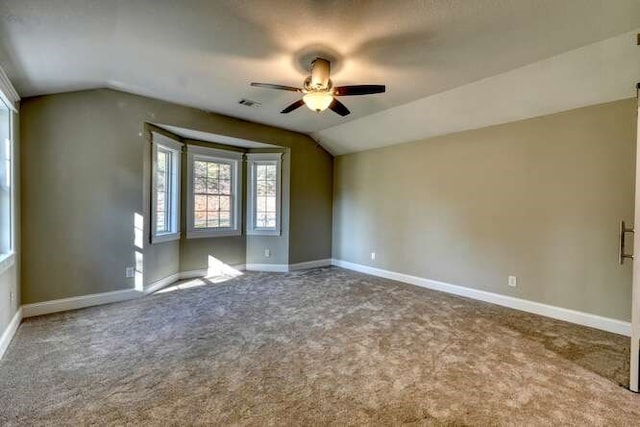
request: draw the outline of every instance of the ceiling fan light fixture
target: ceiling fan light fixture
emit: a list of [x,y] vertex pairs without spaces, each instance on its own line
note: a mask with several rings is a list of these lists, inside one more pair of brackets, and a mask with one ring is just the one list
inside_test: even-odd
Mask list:
[[306,106],[313,111],[320,112],[326,110],[333,101],[333,97],[331,93],[327,92],[312,92],[305,94],[302,98]]

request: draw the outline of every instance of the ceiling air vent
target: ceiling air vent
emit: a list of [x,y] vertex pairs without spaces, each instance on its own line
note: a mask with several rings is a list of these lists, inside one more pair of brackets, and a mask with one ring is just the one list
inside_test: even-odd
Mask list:
[[239,102],[239,104],[246,106],[255,108],[259,108],[261,105],[261,103],[260,102],[247,99],[241,99]]

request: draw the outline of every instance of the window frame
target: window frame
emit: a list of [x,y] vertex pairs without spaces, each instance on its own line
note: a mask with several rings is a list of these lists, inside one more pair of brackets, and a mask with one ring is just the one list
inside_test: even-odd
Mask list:
[[[247,235],[253,235],[276,236],[281,236],[282,200],[282,174],[283,152],[270,153],[247,153],[248,173],[248,182],[247,221]],[[256,227],[256,210],[257,206],[256,199],[257,195],[256,186],[256,165],[269,165],[276,164],[276,223],[275,227]]]
[[[229,150],[225,150],[193,145],[187,145],[187,191],[188,195],[187,206],[187,217],[186,226],[188,239],[197,238],[207,238],[237,236],[242,235],[243,165],[243,161],[244,153]],[[195,208],[194,173],[194,164],[196,160],[210,161],[229,164],[231,165],[231,220],[232,226],[227,228],[195,228],[194,219]]]
[[[180,223],[181,199],[181,173],[182,153],[184,144],[158,133],[152,131],[152,168],[151,191],[151,243],[153,244],[177,240],[181,238]],[[169,204],[171,229],[167,232],[157,232],[157,172],[158,166],[157,162],[158,152],[160,149],[171,153],[171,183],[170,194],[171,200]]]
[[[16,196],[16,182],[15,133],[16,120],[19,113],[16,102],[20,99],[8,80],[3,81],[4,73],[0,67],[0,100],[8,110],[8,137],[9,149],[8,153],[9,157],[9,171],[6,172],[6,176],[10,181],[8,186],[9,190],[9,196],[8,241],[8,250],[0,253],[0,274],[4,274],[5,271],[15,264],[16,252],[16,215],[17,211]],[[3,156],[7,155],[4,147]]]

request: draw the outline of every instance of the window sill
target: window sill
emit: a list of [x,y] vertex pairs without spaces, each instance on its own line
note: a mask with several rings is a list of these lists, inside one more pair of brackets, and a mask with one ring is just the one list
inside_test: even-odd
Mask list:
[[179,240],[182,234],[178,233],[167,233],[165,234],[153,235],[151,241],[152,244],[162,243],[165,242]]
[[255,229],[251,230],[247,230],[247,235],[264,236],[280,236],[281,234],[280,230],[266,230]]
[[9,268],[15,264],[15,254],[14,252],[10,252],[8,253],[0,254],[0,275],[4,274]]
[[200,238],[208,238],[241,236],[242,234],[240,230],[226,230],[222,231],[200,230],[188,230],[187,233],[187,239]]

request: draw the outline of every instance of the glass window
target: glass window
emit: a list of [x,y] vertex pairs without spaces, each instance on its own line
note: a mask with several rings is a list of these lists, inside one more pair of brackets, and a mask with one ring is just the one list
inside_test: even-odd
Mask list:
[[254,234],[280,234],[281,166],[281,153],[268,153],[252,154],[248,154],[250,169],[250,186],[249,191],[250,201],[248,210],[249,218],[249,233]]
[[228,229],[232,227],[234,216],[232,200],[234,196],[232,192],[232,164],[216,160],[195,160],[194,165],[194,228]]
[[13,172],[12,157],[13,152],[11,128],[12,124],[12,111],[4,102],[0,100],[0,153],[2,153],[3,160],[0,164],[0,253],[5,254],[11,253],[13,249],[12,240],[12,232],[13,222],[12,213],[13,209],[12,202],[12,176]]
[[239,213],[241,205],[240,161],[243,153],[228,152],[200,147],[194,147],[189,159],[190,172],[189,189],[189,206],[188,237],[210,237],[241,234]]
[[152,204],[155,210],[153,216],[152,233],[152,242],[158,242],[177,239],[181,236],[179,232],[180,192],[180,157],[182,145],[178,142],[154,133],[153,138],[153,153]]

